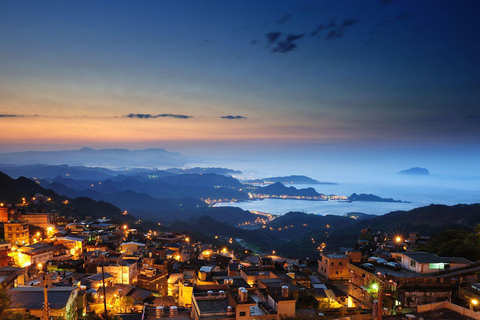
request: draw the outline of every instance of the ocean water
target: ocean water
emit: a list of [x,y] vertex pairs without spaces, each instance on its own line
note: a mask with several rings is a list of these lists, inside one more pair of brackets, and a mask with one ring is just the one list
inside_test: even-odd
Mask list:
[[379,179],[369,179],[348,181],[348,179],[340,179],[336,185],[308,185],[300,184],[292,186],[299,188],[311,187],[324,194],[332,194],[349,196],[353,193],[360,193],[373,194],[385,198],[391,198],[397,200],[405,201],[409,203],[379,202],[368,202],[358,201],[350,203],[343,201],[310,201],[304,200],[270,199],[258,200],[230,203],[220,203],[215,206],[236,206],[245,210],[266,212],[280,215],[294,211],[325,215],[329,214],[336,215],[342,215],[352,212],[359,212],[376,215],[380,215],[399,210],[408,210],[432,204],[454,205],[459,203],[470,204],[480,202],[480,180],[466,177],[431,176],[423,177],[400,177],[396,175]]

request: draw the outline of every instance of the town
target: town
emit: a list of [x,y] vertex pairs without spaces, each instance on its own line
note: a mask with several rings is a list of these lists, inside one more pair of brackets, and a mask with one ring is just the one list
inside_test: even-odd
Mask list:
[[414,232],[404,235],[391,236],[367,229],[361,230],[356,244],[339,252],[325,252],[325,243],[319,244],[319,256],[300,260],[281,257],[274,251],[269,254],[258,254],[246,247],[238,251],[241,240],[219,236],[217,245],[202,243],[189,234],[142,229],[115,219],[86,217],[77,219],[54,212],[29,212],[27,204],[49,202],[50,198],[37,193],[31,200],[23,198],[20,204],[0,204],[1,237],[5,240],[0,245],[0,278],[2,291],[6,293],[8,302],[1,317],[21,313],[25,319],[180,319],[288,319],[308,316],[313,319],[398,319],[420,317],[427,319],[432,312],[478,319],[477,309],[480,298],[480,285],[477,281],[480,270],[480,263],[470,261],[462,257],[440,257],[431,253],[416,251],[417,245],[427,242],[429,238]]

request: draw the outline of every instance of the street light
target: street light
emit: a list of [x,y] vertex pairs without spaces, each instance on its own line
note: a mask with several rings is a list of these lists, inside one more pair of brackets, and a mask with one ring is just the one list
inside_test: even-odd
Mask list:
[[471,299],[470,304],[470,310],[474,311],[475,307],[478,305],[479,301],[476,299]]

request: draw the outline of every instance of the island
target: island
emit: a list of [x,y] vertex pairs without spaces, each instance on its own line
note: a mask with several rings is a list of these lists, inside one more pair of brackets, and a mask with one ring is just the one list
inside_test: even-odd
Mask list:
[[412,168],[400,171],[399,174],[408,175],[419,175],[423,176],[430,175],[429,171],[425,168],[415,167]]

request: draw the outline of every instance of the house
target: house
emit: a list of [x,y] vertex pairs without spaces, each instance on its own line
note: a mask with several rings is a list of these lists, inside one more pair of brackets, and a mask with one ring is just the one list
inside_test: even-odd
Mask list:
[[[54,287],[48,289],[48,302],[50,307],[49,312],[50,317],[57,319],[76,319],[78,314],[77,299],[79,288],[77,287]],[[11,304],[8,310],[23,312],[29,311],[34,317],[40,318],[44,317],[44,287],[17,287],[7,291],[11,298]]]
[[2,241],[1,243],[0,241],[0,268],[8,266],[11,259],[9,255],[9,254],[11,251],[12,246],[11,243]]
[[422,252],[418,251],[418,252],[391,253],[392,256],[397,262],[401,264],[402,268],[408,270],[418,273],[424,274],[425,273],[432,273],[440,271],[447,269],[462,267],[466,266],[472,263],[472,262],[464,258],[454,257],[440,257],[434,254],[426,252]]
[[86,247],[87,241],[87,237],[79,235],[67,235],[69,236],[61,237],[57,237],[56,244],[62,244],[70,250],[70,254],[73,256],[78,256],[84,252]]
[[53,259],[55,249],[53,245],[41,243],[37,243],[31,245],[22,247],[17,250],[18,265],[22,266],[37,265],[41,264],[45,265],[48,261]]

